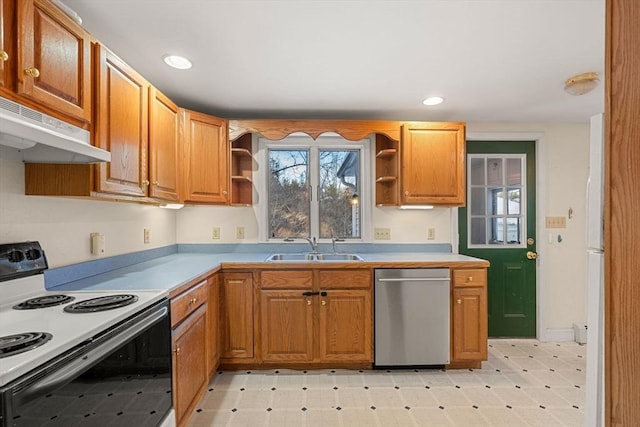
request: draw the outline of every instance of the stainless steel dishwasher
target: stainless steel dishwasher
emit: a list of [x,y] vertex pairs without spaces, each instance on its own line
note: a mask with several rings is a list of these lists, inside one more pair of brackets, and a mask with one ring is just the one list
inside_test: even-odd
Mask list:
[[431,269],[375,269],[374,303],[375,353],[374,363],[375,367],[441,366],[450,363],[450,271],[444,267]]

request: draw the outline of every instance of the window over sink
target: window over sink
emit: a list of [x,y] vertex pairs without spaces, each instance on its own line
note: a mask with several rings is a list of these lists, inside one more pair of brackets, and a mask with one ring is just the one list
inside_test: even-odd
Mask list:
[[340,238],[345,239],[362,239],[363,219],[368,217],[362,206],[367,206],[369,178],[363,171],[368,163],[369,141],[350,142],[338,136],[322,136],[315,140],[306,136],[291,136],[280,141],[259,139],[259,147],[266,177],[264,193],[267,199],[258,201],[265,218],[267,232],[266,239],[274,239],[316,237],[320,239]]

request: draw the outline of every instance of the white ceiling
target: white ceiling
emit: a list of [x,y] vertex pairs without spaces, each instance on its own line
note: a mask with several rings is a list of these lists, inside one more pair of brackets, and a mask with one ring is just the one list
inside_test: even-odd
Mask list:
[[[84,27],[181,106],[230,118],[305,118],[370,119],[484,122],[586,122],[589,116],[604,110],[604,0],[63,0],[83,18]],[[563,91],[564,82],[569,76],[594,70],[602,76],[597,90],[582,96],[570,96]],[[169,69],[161,60],[167,52],[188,56],[195,66],[189,71]],[[429,95],[442,95],[446,102],[438,107],[426,107],[420,102]]]

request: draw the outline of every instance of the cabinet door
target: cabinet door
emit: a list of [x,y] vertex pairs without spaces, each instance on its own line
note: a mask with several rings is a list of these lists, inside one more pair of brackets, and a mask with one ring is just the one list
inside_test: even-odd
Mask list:
[[253,330],[254,326],[253,313],[253,282],[251,273],[223,273],[220,291],[221,291],[221,358],[252,358],[254,354],[254,347]]
[[487,360],[487,352],[488,338],[487,333],[488,322],[486,288],[454,288],[453,292],[452,311],[453,320],[452,329],[453,352],[452,361],[478,360]]
[[96,45],[95,81],[98,86],[96,103],[95,130],[94,145],[111,152],[112,161],[97,165],[99,177],[96,183],[96,191],[133,196],[146,196],[149,182],[147,178],[148,120],[148,98],[149,84],[143,77],[103,46]]
[[403,204],[433,204],[462,206],[465,202],[465,125],[460,123],[409,123],[403,125],[402,140],[402,188],[401,195]]
[[49,2],[42,0],[21,0],[16,2],[18,6],[17,10],[18,46],[20,53],[17,66],[17,86],[18,92],[60,112],[88,122],[91,118],[91,56],[90,36],[78,25]]
[[228,171],[229,157],[229,149],[227,133],[227,121],[201,113],[185,111],[183,133],[184,140],[182,145],[185,150],[185,171],[184,175],[186,191],[184,197],[185,201],[200,203],[227,204],[229,200],[228,189],[229,175]]
[[220,356],[220,312],[219,308],[220,296],[219,275],[215,274],[208,279],[209,287],[209,297],[207,311],[207,324],[208,328],[207,335],[207,355],[209,376],[211,376],[218,367]]
[[303,296],[300,290],[290,291],[261,291],[261,344],[263,361],[311,361],[313,357],[313,314],[316,297],[308,296]]
[[204,343],[206,338],[206,324],[205,319],[206,305],[202,305],[199,309],[194,312],[173,331],[173,369],[174,373],[173,384],[174,402],[177,424],[180,425],[182,420],[192,409],[196,404],[195,400],[199,393],[207,383],[207,376]]
[[150,110],[149,125],[149,173],[150,187],[149,196],[158,199],[169,201],[179,201],[178,189],[179,181],[178,158],[178,108],[173,102],[154,87],[150,87],[150,97],[149,106]]
[[13,37],[12,36],[14,30],[13,23],[14,23],[13,16],[13,6],[14,2],[10,0],[0,0],[0,89],[7,88],[11,88],[12,84],[12,79],[11,66],[16,60],[14,47],[12,44]]
[[367,290],[332,290],[327,292],[327,296],[320,296],[319,333],[320,361],[353,361],[372,362],[372,315],[371,292]]

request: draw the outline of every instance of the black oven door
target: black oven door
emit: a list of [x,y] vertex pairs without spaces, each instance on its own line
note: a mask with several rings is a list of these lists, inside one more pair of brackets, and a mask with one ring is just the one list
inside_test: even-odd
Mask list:
[[119,426],[152,427],[158,426],[172,408],[171,343],[171,332],[168,300],[163,301],[151,307],[40,368],[4,388],[1,392],[2,405],[1,422],[2,427],[82,426],[87,427]]

